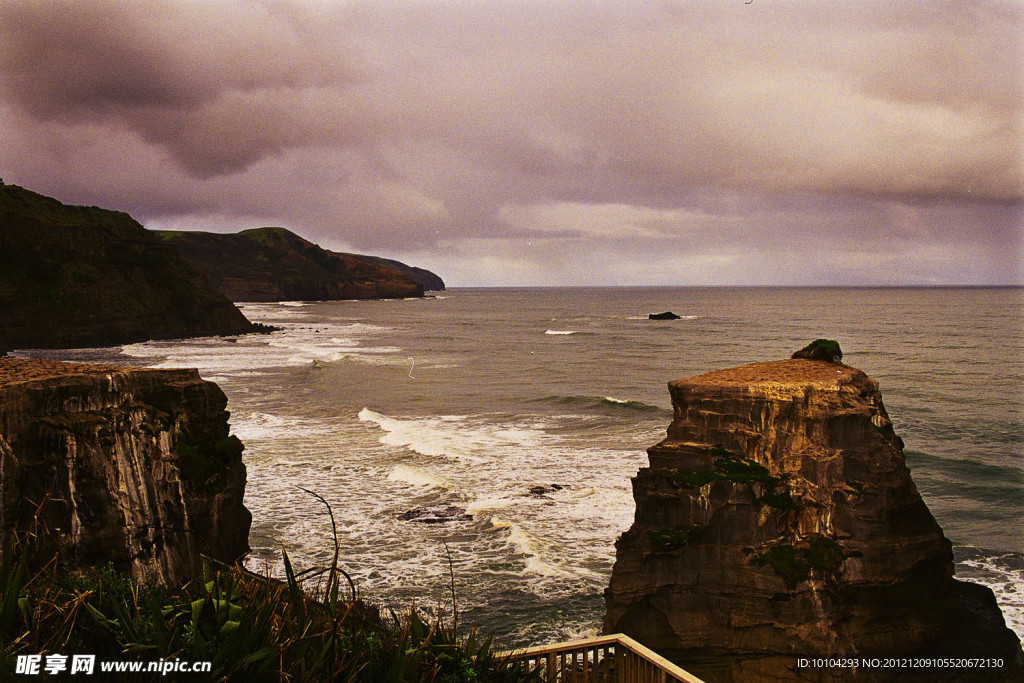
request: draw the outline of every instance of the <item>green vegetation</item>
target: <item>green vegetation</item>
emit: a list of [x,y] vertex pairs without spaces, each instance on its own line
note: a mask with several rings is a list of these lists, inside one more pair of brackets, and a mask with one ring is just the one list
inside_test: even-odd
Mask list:
[[172,245],[164,244],[125,213],[91,207],[71,206],[13,185],[0,185],[0,347],[65,347],[115,344],[154,338],[167,338],[214,334],[241,334],[253,328],[233,304],[208,286],[202,274],[183,260]]
[[[414,609],[401,618],[393,612],[384,618],[358,599],[353,585],[341,592],[340,569],[328,571],[321,590],[311,596],[302,589],[300,579],[312,573],[295,572],[285,554],[286,582],[279,582],[250,574],[236,567],[213,570],[204,578],[175,591],[139,584],[111,566],[78,574],[66,572],[55,558],[38,571],[29,571],[28,553],[5,552],[0,563],[0,679],[12,673],[17,654],[64,653],[93,653],[100,659],[152,661],[175,659],[212,662],[213,674],[203,680],[286,681],[519,681],[540,679],[491,651],[491,638],[480,638],[474,630],[460,636],[455,618],[428,623]],[[142,674],[137,680],[162,680]]]
[[667,476],[672,481],[679,484],[695,487],[701,487],[710,483],[724,478],[717,472],[713,470],[693,472],[686,470],[675,470]]
[[767,482],[764,493],[760,496],[754,499],[755,505],[766,505],[780,510],[795,509],[799,507],[796,501],[788,491],[776,491],[776,485],[782,481],[774,477],[772,481]]
[[794,545],[780,544],[756,555],[749,549],[743,549],[750,557],[750,561],[757,566],[770,566],[785,582],[788,588],[793,589],[797,584],[810,578],[813,572],[816,576],[825,577],[832,575],[837,571],[846,557],[839,543],[831,538],[818,535]]
[[705,471],[676,470],[669,474],[668,478],[675,483],[688,486],[700,487],[719,480],[726,480],[735,483],[761,483],[765,485],[763,494],[754,499],[754,505],[765,505],[781,510],[798,508],[797,501],[786,491],[781,491],[777,488],[783,484],[783,479],[772,475],[769,470],[761,464],[716,446],[712,451],[714,458],[714,469]]
[[[540,681],[540,675],[491,651],[491,637],[482,638],[474,631],[460,632],[452,594],[452,617],[426,622],[414,608],[402,617],[391,611],[385,617],[360,599],[355,583],[338,564],[339,547],[334,517],[328,506],[335,537],[335,554],[329,567],[295,571],[286,552],[282,553],[286,579],[282,582],[228,566],[206,568],[205,576],[177,589],[140,584],[111,565],[72,573],[56,554],[40,563],[41,534],[28,534],[8,542],[0,559],[0,680],[12,674],[17,654],[89,653],[101,660],[171,661],[211,661],[213,670],[202,680],[259,682],[264,681],[350,681],[387,682]],[[169,679],[139,674],[139,681]]]
[[204,273],[212,286],[236,301],[275,301],[283,299],[319,299],[401,297],[422,295],[422,286],[391,268],[383,267],[365,257],[332,253],[283,228],[268,227],[251,229],[231,234],[219,234],[199,232],[157,232],[157,237],[163,244],[173,247],[181,257]]
[[647,534],[657,552],[666,552],[678,549],[685,546],[693,535],[703,527],[700,525],[686,525],[658,531],[648,530]]
[[779,480],[771,475],[767,468],[754,461],[748,459],[719,447],[713,447],[712,452],[714,459],[714,469],[705,471],[676,470],[668,476],[670,480],[680,484],[699,487],[718,480],[727,480],[736,483],[769,482]]
[[815,340],[798,351],[793,353],[791,357],[795,359],[823,360],[829,362],[837,363],[842,360],[843,354],[838,342],[834,340],[821,338]]
[[720,473],[720,478],[737,483],[769,482],[778,481],[765,467],[754,461],[728,454],[725,456],[716,458],[714,462],[716,471]]

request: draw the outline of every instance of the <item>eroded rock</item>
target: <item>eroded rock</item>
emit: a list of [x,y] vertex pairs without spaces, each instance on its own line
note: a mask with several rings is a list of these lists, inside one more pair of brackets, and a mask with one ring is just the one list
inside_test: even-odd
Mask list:
[[1004,670],[901,670],[898,680],[1015,680],[1024,672],[1020,642],[1007,627],[989,588],[954,580],[951,546],[915,488],[876,382],[860,371],[844,365],[814,360],[788,360],[744,366],[669,383],[675,414],[666,439],[649,450],[649,464],[633,481],[636,512],[634,524],[617,542],[617,558],[606,599],[605,633],[624,632],[708,681],[793,680],[894,680],[894,672],[797,667],[797,657],[998,657],[1005,662]]
[[398,520],[429,524],[437,524],[461,521],[470,521],[474,518],[466,512],[465,508],[452,505],[439,505],[435,506],[424,506],[413,508],[398,515]]
[[102,566],[109,562],[139,579],[177,586],[193,578],[201,569],[201,554],[231,564],[247,551],[251,516],[242,503],[246,480],[241,442],[229,433],[226,395],[214,383],[200,379],[196,370],[143,370],[0,357],[0,537],[37,532],[48,550],[57,550],[68,565]]

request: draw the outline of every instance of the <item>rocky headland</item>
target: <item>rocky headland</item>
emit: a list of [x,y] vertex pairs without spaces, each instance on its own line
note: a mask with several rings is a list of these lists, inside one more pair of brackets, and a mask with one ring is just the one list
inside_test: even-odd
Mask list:
[[246,333],[259,330],[222,294],[209,287],[204,275],[184,261],[172,246],[162,243],[127,214],[91,206],[71,206],[14,185],[0,185],[0,355],[13,348],[64,348],[121,344],[147,340]]
[[421,284],[425,291],[444,291],[446,286],[442,278],[433,272],[423,268],[408,265],[399,261],[368,255],[349,254],[340,252],[330,252],[343,256],[350,256],[363,259],[399,273]]
[[433,273],[384,259],[328,251],[283,228],[268,227],[251,229],[231,234],[185,231],[159,231],[155,233],[166,244],[173,245],[184,259],[207,275],[211,285],[233,301],[266,302],[289,300],[323,300],[421,297],[426,289],[444,288],[443,282]]
[[[1020,641],[1007,627],[990,589],[955,579],[951,546],[915,488],[876,382],[860,371],[837,362],[801,358],[742,366],[669,383],[675,415],[665,440],[649,449],[649,465],[634,478],[635,524],[617,541],[617,558],[606,597],[605,633],[624,632],[708,681],[995,681],[1024,679]],[[857,668],[798,666],[799,657],[962,657],[1003,659],[1003,668]]]
[[0,357],[0,534],[5,542],[34,534],[37,555],[44,558],[56,550],[68,566],[104,566],[109,562],[138,579],[179,586],[197,575],[202,555],[230,564],[247,552],[251,516],[243,504],[246,474],[241,456],[243,445],[229,433],[225,394],[214,383],[200,379],[196,370],[135,369]]

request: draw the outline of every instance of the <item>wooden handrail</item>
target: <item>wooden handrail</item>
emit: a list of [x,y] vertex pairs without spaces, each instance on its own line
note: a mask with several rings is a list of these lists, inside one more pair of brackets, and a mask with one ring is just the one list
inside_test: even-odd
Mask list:
[[572,681],[582,683],[667,683],[673,681],[688,683],[703,683],[700,679],[631,638],[622,633],[506,652],[500,654],[514,661],[525,661],[531,670],[543,670],[545,678],[550,683]]

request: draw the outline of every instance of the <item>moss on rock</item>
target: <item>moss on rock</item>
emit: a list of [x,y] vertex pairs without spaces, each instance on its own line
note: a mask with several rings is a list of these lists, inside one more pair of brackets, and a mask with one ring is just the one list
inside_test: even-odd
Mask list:
[[843,355],[842,351],[838,342],[830,339],[819,338],[792,354],[792,359],[797,359],[820,360],[835,363],[841,362]]

